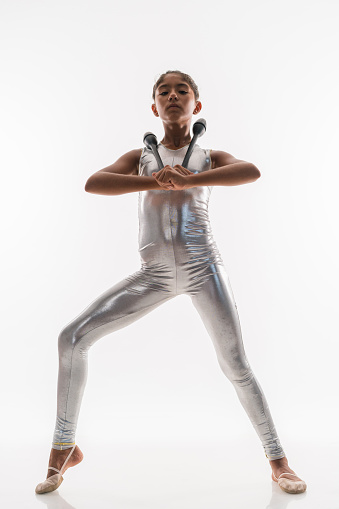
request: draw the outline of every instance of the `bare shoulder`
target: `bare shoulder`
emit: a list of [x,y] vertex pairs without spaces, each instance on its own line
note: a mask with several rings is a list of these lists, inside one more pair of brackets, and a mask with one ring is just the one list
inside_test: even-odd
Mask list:
[[231,164],[233,164],[239,162],[244,162],[243,160],[239,160],[229,153],[225,152],[226,151],[214,150],[210,149],[211,164],[211,168],[213,169]]
[[128,175],[138,175],[139,165],[140,158],[142,153],[142,148],[138,149],[134,149],[124,154],[120,157],[112,164],[98,171],[97,173],[107,172],[110,173],[116,173]]

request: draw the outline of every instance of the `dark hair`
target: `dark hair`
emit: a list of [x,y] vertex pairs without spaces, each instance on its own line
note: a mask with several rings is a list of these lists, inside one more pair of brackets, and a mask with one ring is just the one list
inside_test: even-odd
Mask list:
[[198,88],[196,84],[190,75],[184,73],[178,70],[169,70],[162,74],[159,77],[153,87],[152,99],[155,101],[155,93],[158,86],[163,82],[166,75],[168,74],[175,73],[180,75],[183,80],[184,81],[190,86],[194,93],[196,102],[198,99],[199,101],[199,93]]

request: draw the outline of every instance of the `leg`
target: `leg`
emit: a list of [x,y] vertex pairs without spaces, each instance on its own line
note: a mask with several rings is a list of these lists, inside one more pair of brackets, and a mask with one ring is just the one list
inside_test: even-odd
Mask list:
[[233,294],[227,274],[224,268],[218,267],[218,272],[203,284],[198,294],[192,296],[192,302],[198,311],[213,342],[221,369],[233,384],[241,403],[249,417],[261,441],[272,470],[272,478],[282,490],[292,494],[303,493],[307,487],[305,481],[299,478],[289,466],[287,459],[279,441],[266,399],[260,385],[252,371],[245,354],[242,338],[239,319]]
[[224,373],[232,383],[238,395],[240,401],[251,421],[262,443],[267,458],[271,460],[283,458],[285,454],[280,443],[265,396],[249,364],[244,350],[239,319],[229,279],[224,268],[204,283],[197,295],[190,296],[194,305],[200,315],[209,334],[214,344],[219,365]]
[[52,448],[60,450],[71,447],[75,442],[75,433],[82,400],[87,378],[88,362],[88,350],[99,338],[127,326],[148,313],[166,301],[174,297],[173,293],[155,287],[151,274],[147,274],[146,279],[144,271],[140,270],[131,276],[124,279],[105,292],[94,301],[79,315],[60,331],[58,342],[59,354],[59,366],[57,404],[57,414]]
[[59,358],[59,366],[56,421],[46,480],[36,486],[35,492],[41,494],[53,491],[58,488],[63,479],[61,474],[65,472],[68,468],[76,465],[82,461],[83,455],[79,447],[75,445],[75,433],[82,399],[87,378],[88,362],[87,358],[89,348],[100,338],[126,326],[150,312],[161,304],[175,296],[171,289],[171,282],[173,278],[168,270],[164,271],[159,267],[151,268],[143,267],[142,269],[124,279],[105,292],[94,301],[79,315],[61,330],[58,338]]

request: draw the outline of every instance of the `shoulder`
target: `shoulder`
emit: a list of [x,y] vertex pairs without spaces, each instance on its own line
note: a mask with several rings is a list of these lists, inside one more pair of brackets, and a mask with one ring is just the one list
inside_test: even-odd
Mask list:
[[135,166],[138,172],[139,167],[139,163],[143,152],[143,148],[137,148],[139,149],[134,149],[127,153],[126,156],[131,158],[132,163],[133,161],[133,166]]
[[139,164],[140,160],[143,150],[143,148],[139,148],[137,149],[133,149],[123,155],[120,159],[121,161],[123,160],[125,164],[127,164],[129,167],[134,169],[134,174],[138,174],[139,168]]
[[226,151],[215,150],[210,149],[211,167],[213,169],[231,164],[233,164],[239,162],[243,162],[243,160],[239,160],[229,153],[225,152]]
[[100,170],[96,173],[105,172],[118,173],[128,175],[138,175],[139,167],[139,163],[142,153],[143,149],[134,149],[119,157],[116,162]]

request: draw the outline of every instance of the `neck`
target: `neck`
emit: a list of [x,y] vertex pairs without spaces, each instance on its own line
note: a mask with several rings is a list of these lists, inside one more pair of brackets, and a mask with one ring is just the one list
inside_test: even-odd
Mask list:
[[177,124],[173,125],[164,124],[165,133],[161,143],[168,148],[174,147],[175,148],[179,148],[184,146],[190,143],[191,139],[190,130],[190,124],[186,124],[180,125]]

